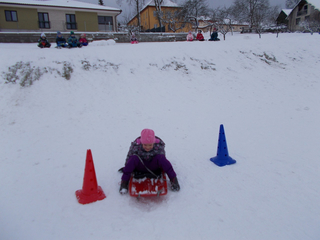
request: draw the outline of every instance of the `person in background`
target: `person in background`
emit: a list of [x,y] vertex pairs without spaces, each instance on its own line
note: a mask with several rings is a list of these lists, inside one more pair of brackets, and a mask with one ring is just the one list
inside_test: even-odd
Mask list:
[[131,44],[137,44],[138,43],[138,39],[136,37],[134,32],[133,31],[130,39]]
[[47,39],[45,33],[41,33],[41,35],[38,41],[38,47],[43,48],[50,48],[51,46],[51,45]]
[[56,40],[57,48],[67,47],[68,45],[65,38],[62,36],[61,32],[58,31],[57,34]]
[[211,39],[210,37],[209,41],[220,41],[220,39],[218,37],[218,33],[216,28],[214,28],[212,34],[211,35]]
[[79,39],[79,43],[83,45],[81,46],[88,46],[88,41],[86,37],[86,34],[84,33],[82,33]]
[[193,35],[191,31],[190,30],[186,38],[187,41],[193,41]]
[[79,44],[79,42],[73,31],[72,32],[71,30],[70,35],[68,39],[68,47],[71,48],[77,47],[81,48],[82,46],[80,42]]
[[199,30],[197,35],[196,38],[198,41],[204,41],[204,37],[201,30]]

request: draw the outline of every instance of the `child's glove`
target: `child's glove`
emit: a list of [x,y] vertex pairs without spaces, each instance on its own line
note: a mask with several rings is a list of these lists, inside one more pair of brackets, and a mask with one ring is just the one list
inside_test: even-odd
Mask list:
[[122,194],[126,194],[128,191],[128,181],[122,181],[120,187],[119,191],[121,195]]
[[171,181],[171,190],[174,191],[179,191],[180,190],[180,186],[178,182],[177,177],[176,177],[172,180]]

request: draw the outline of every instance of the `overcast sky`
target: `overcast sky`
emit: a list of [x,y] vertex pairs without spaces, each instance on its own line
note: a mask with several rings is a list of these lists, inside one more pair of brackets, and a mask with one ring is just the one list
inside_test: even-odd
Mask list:
[[[115,7],[121,9],[122,9],[123,12],[117,17],[119,18],[118,20],[122,21],[125,14],[126,15],[130,15],[131,8],[128,5],[126,0],[122,0],[122,4],[120,7],[116,2],[116,0],[103,0],[105,6]],[[215,8],[219,6],[223,7],[224,6],[228,7],[235,1],[233,0],[207,0],[208,3],[210,7]],[[285,0],[268,0],[270,1],[270,5],[275,6],[277,5],[281,7],[279,8],[284,8],[285,6]],[[99,1],[97,0],[77,0],[80,1],[90,3],[98,4]],[[183,0],[178,0],[178,3],[183,2],[185,1]],[[151,0],[145,0],[145,3],[149,2]]]

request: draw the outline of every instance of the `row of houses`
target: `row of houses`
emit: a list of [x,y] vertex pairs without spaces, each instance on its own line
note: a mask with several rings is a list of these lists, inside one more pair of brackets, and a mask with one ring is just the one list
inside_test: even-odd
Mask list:
[[[118,31],[117,16],[121,14],[121,9],[95,4],[86,3],[72,0],[0,0],[0,32],[53,32],[60,31],[99,32],[114,32]],[[159,31],[159,24],[156,15],[156,8],[153,0],[151,0],[141,9],[140,14],[141,23],[140,30],[146,32],[152,32]],[[163,11],[173,11],[180,8],[177,4],[169,0],[164,0],[161,7]],[[199,19],[199,28],[205,31],[209,30],[207,22]],[[182,28],[176,32],[187,32],[192,29],[192,24],[187,24]],[[137,26],[137,16],[135,16],[126,24],[129,26]],[[172,32],[168,24],[164,24],[160,32]],[[241,31],[242,24],[234,24],[234,31]]]
[[[118,31],[117,16],[121,14],[121,9],[104,6],[96,4],[92,4],[71,0],[0,0],[0,32],[41,32],[45,31],[49,32],[62,31],[97,32],[114,32]],[[292,9],[283,9],[279,15],[277,22],[287,24],[289,31],[302,31],[301,23],[312,19],[320,22],[320,0],[302,0]],[[172,32],[168,23],[164,23],[161,29],[156,15],[156,8],[153,0],[150,0],[142,9],[139,14],[141,31],[151,32],[155,31]],[[161,7],[162,11],[175,11],[179,6],[175,3],[169,0],[164,0]],[[200,19],[198,28],[208,32],[209,29],[208,22]],[[232,23],[233,32],[239,31],[248,26],[245,24]],[[127,24],[129,26],[138,26],[138,16],[134,16]],[[176,32],[187,32],[193,28],[191,24],[187,24],[182,28]]]
[[[151,0],[143,7],[139,14],[140,20],[140,30],[146,32],[155,32],[159,31],[164,32],[172,32],[172,30],[169,26],[169,23],[165,23],[164,20],[161,27],[157,18],[157,13],[155,4],[153,0]],[[170,0],[163,0],[161,7],[162,12],[170,12],[172,13],[182,7]],[[197,29],[201,30],[205,32],[210,31],[214,23],[214,22],[210,20],[206,20],[201,17],[198,21]],[[243,28],[248,26],[248,24],[231,23],[234,32],[240,32]],[[195,26],[188,22],[183,28],[177,30],[176,32],[187,32],[191,30],[194,30]],[[131,18],[127,24],[129,26],[138,26],[138,17],[137,15]]]
[[[320,0],[303,0],[298,3],[294,9],[282,9],[277,19],[277,23],[287,25],[290,31],[298,31],[302,30],[300,23],[304,21],[315,17],[315,15],[319,14]],[[158,31],[169,32],[171,31],[168,24],[164,24],[163,29],[158,29],[160,28],[158,20],[156,16],[156,8],[153,0],[151,0],[143,7],[139,14],[141,21],[140,30],[149,32]],[[172,12],[179,8],[181,8],[175,3],[169,0],[164,0],[161,7],[164,12],[170,11]],[[200,18],[198,22],[198,27],[196,28],[203,30],[204,32],[209,31],[213,23],[212,21]],[[231,25],[233,32],[241,32],[244,28],[248,28],[248,24],[244,24],[233,22]],[[129,26],[138,26],[138,17],[136,14],[128,23]],[[187,32],[194,27],[190,24],[186,24],[185,27],[176,32]],[[226,25],[230,25],[227,22]]]
[[[293,9],[282,9],[277,19],[277,24],[283,24],[287,25],[288,30],[293,32],[296,31],[303,31],[304,29],[301,23],[308,21],[314,21],[320,23],[320,0],[300,0]],[[156,31],[158,30],[166,32],[170,32],[171,31],[168,24],[164,23],[163,29],[159,29],[159,24],[158,20],[156,16],[156,7],[153,0],[150,0],[142,9],[139,14],[141,27],[140,26],[141,31]],[[178,4],[175,3],[169,0],[164,0],[160,9],[165,12],[170,11],[172,12],[179,8]],[[205,20],[200,18],[199,20],[197,28],[202,30],[205,32],[210,31],[213,23],[212,21]],[[243,31],[243,29],[248,28],[248,24],[243,24],[235,22],[231,23],[232,31],[237,32]],[[136,14],[128,23],[129,26],[138,26],[138,17]],[[193,25],[187,23],[185,27],[176,32],[187,32],[193,29]],[[231,25],[227,23],[226,23],[225,25]]]

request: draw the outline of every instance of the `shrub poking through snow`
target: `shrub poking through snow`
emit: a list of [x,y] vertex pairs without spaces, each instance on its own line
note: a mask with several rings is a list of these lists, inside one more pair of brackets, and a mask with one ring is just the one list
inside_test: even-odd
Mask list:
[[40,78],[47,70],[46,68],[42,69],[38,68],[40,67],[31,66],[31,65],[30,61],[25,63],[21,61],[8,68],[8,72],[7,73],[3,72],[3,76],[7,84],[8,83],[18,83],[23,87],[29,86],[33,84],[33,82],[40,79]]
[[30,86],[36,81],[40,79],[45,73],[51,73],[55,72],[59,75],[67,80],[70,80],[73,69],[71,63],[65,61],[63,62],[56,62],[54,63],[61,64],[62,64],[62,71],[57,68],[46,67],[32,66],[32,62],[24,62],[20,61],[15,64],[10,67],[9,67],[7,72],[3,72],[2,75],[6,83],[20,84],[21,87],[25,87]]

